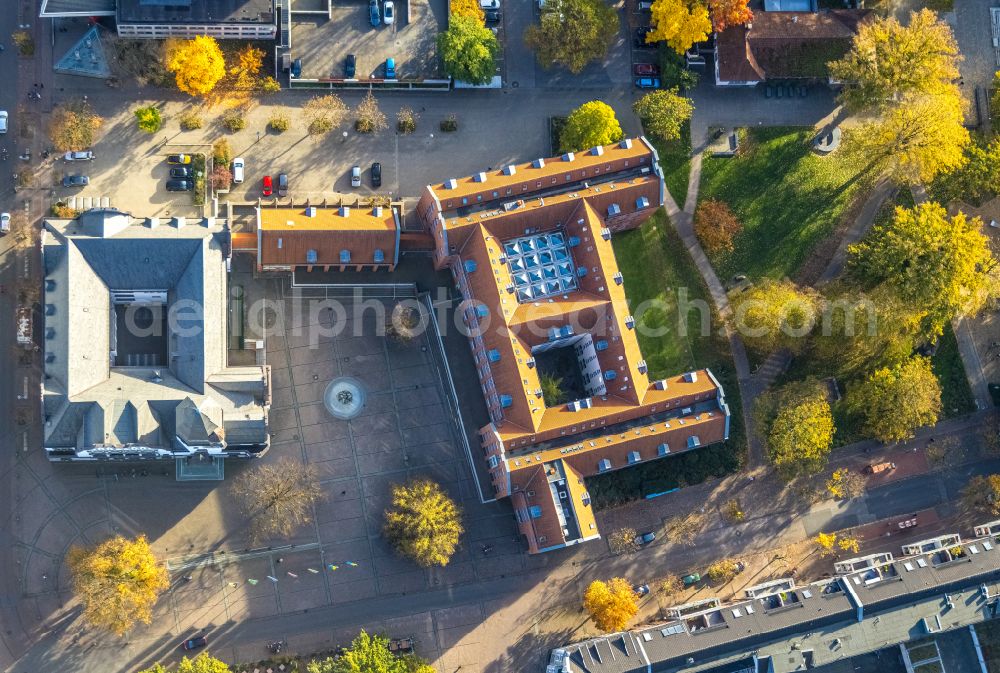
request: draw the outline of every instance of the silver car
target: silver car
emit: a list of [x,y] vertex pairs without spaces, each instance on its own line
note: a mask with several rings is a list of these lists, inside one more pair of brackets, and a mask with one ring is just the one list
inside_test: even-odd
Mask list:
[[74,151],[66,152],[64,156],[64,161],[86,161],[93,160],[94,156],[93,152],[89,150],[83,151]]
[[6,134],[8,127],[8,115],[7,111],[0,110],[0,134]]
[[359,165],[354,165],[351,170],[351,184],[352,188],[360,187],[361,183],[361,174]]

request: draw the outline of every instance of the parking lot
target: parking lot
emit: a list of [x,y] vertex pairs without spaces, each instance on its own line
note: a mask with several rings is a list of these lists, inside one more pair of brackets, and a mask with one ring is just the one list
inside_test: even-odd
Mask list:
[[[376,27],[371,24],[368,1],[356,0],[352,2],[339,2],[331,10],[331,20],[293,15],[292,34],[292,56],[302,60],[302,79],[344,78],[344,62],[349,53],[357,57],[356,79],[385,78],[385,63],[387,58],[394,58],[396,66],[396,79],[408,80],[442,78],[436,46],[437,34],[447,28],[447,0],[431,0],[409,3],[409,13],[406,0],[396,0],[393,24],[387,25],[382,22]],[[379,15],[381,20],[384,10],[384,0],[379,1]]]

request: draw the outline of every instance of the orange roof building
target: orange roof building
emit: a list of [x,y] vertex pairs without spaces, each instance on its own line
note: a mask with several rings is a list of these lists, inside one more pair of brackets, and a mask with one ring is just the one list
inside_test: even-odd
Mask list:
[[[307,206],[303,207],[257,207],[256,240],[257,266],[260,271],[291,270],[299,268],[309,271],[313,269],[351,271],[394,270],[399,258],[400,238],[400,217],[398,207],[379,206],[363,208],[346,206],[332,207]],[[246,243],[234,240],[234,245]]]
[[721,386],[707,369],[652,382],[640,351],[611,240],[612,232],[638,227],[662,205],[665,187],[654,148],[643,137],[578,153],[516,165],[427,187],[415,211],[435,240],[434,260],[438,268],[450,267],[464,299],[463,315],[491,420],[479,433],[496,497],[511,499],[520,530],[533,554],[600,537],[583,478],[727,439],[730,415]]

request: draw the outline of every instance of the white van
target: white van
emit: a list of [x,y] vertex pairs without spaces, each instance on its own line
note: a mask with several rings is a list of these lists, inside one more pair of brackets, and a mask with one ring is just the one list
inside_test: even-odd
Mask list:
[[238,184],[244,182],[244,160],[238,157],[233,159],[232,168],[233,183]]
[[6,111],[0,110],[0,134],[6,134],[8,127],[8,114]]

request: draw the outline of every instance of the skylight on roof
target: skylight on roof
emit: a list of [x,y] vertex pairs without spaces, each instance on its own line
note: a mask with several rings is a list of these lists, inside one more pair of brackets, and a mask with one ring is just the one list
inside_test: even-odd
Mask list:
[[574,265],[564,233],[558,232],[549,232],[506,241],[503,245],[504,252],[519,302],[529,302],[545,297],[570,291],[578,287]]

